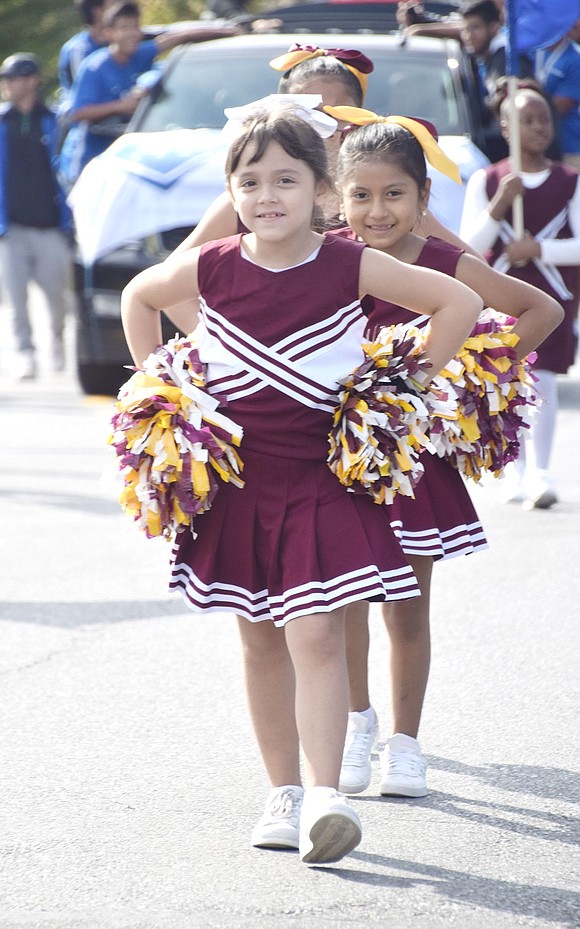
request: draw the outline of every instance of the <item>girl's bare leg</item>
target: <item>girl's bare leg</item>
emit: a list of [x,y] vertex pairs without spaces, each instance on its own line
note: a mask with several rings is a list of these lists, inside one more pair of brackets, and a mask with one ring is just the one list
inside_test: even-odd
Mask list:
[[417,737],[430,668],[430,627],[429,623],[430,589],[433,558],[422,557],[408,557],[421,591],[421,597],[407,600],[389,602],[383,605],[384,616],[390,640],[390,661],[392,716],[393,732]]
[[256,738],[272,786],[300,785],[299,746],[295,715],[295,674],[283,629],[275,627],[270,621],[253,623],[242,617],[237,617],[241,640],[247,700]]
[[369,708],[370,702],[368,679],[369,636],[368,619],[369,606],[367,602],[363,601],[349,604],[346,609],[345,633],[349,689],[349,712],[363,712]]
[[295,618],[285,626],[286,640],[295,671],[296,687],[296,720],[305,762],[307,786],[337,787],[346,729],[348,706],[348,681],[346,663],[344,631],[344,608],[327,614],[323,613]]

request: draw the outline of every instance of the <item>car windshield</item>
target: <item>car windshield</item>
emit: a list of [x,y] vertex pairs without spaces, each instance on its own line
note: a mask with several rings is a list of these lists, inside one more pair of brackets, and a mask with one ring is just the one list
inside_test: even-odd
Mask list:
[[[267,66],[269,61],[279,51],[273,50],[247,50],[227,56],[200,49],[184,49],[166,73],[157,98],[147,109],[138,127],[141,131],[160,131],[173,128],[222,128],[225,121],[224,108],[241,105],[277,91],[279,75]],[[440,135],[455,135],[467,132],[466,115],[459,105],[453,74],[454,62],[449,63],[442,45],[437,53],[392,46],[365,49],[374,62],[375,68],[370,80],[365,106],[382,115],[394,114],[427,118],[435,124]]]

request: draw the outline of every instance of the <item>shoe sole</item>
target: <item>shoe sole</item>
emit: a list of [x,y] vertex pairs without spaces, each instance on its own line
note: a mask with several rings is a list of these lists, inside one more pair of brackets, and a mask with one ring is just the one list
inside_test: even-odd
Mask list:
[[266,840],[264,841],[256,841],[252,842],[252,846],[256,848],[271,849],[277,849],[298,850],[298,842],[293,843],[289,841]]
[[385,785],[381,785],[380,792],[381,796],[403,797],[412,798],[420,798],[428,795],[428,791],[426,787],[389,787]]
[[369,777],[368,780],[355,786],[351,786],[340,782],[338,788],[339,792],[350,795],[362,793],[364,791],[370,786],[371,781],[371,777]]
[[311,828],[309,834],[309,839],[312,844],[312,848],[301,855],[301,861],[310,864],[321,864],[339,861],[360,843],[362,835],[360,825],[355,821],[342,813],[328,813],[316,821]]
[[252,836],[251,843],[253,847],[271,849],[298,849],[299,844],[298,839],[298,830],[296,830],[296,837],[280,835],[260,836]]

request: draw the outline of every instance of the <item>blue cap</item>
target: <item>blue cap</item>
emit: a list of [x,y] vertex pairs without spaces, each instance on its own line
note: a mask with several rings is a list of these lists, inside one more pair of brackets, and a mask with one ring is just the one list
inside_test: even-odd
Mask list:
[[5,59],[0,69],[0,79],[7,79],[31,76],[40,73],[40,62],[36,55],[29,53],[16,53]]

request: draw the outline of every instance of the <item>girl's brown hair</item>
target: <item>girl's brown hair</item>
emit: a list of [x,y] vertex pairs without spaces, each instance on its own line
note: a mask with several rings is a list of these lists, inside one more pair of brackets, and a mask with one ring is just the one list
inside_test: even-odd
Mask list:
[[315,129],[299,117],[283,112],[275,112],[251,118],[243,124],[241,132],[232,143],[228,152],[225,170],[228,180],[238,167],[243,154],[250,143],[255,144],[255,150],[249,161],[250,165],[260,161],[271,142],[277,142],[290,157],[305,162],[311,169],[317,182],[322,182],[332,190],[335,186],[329,172],[325,147],[322,139]]
[[400,126],[382,122],[356,127],[345,136],[339,152],[337,168],[337,177],[339,186],[345,182],[358,164],[370,161],[396,164],[416,182],[420,192],[425,191],[427,176],[425,156],[420,144],[408,130]]
[[278,93],[297,93],[304,92],[304,88],[312,81],[320,79],[331,79],[340,83],[344,86],[346,94],[354,101],[356,106],[362,106],[364,96],[360,82],[353,73],[346,68],[344,64],[334,57],[318,57],[301,62],[283,74],[279,82]]

